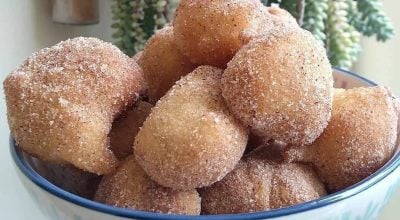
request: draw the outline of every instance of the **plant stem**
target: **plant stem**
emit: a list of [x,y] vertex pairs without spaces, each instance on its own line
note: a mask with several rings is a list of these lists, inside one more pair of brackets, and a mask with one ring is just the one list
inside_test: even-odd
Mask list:
[[297,15],[298,13],[297,20],[297,24],[298,22],[299,26],[302,26],[303,25],[304,15],[305,4],[305,0],[297,0]]

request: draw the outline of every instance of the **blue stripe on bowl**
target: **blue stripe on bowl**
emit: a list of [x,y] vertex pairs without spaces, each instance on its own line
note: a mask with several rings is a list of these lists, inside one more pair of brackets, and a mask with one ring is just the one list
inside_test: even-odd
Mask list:
[[365,83],[370,85],[371,86],[377,86],[378,84],[368,79],[353,72],[339,68],[333,68],[339,72],[345,73],[359,79],[361,81],[365,82]]
[[[25,176],[42,189],[62,199],[83,207],[111,215],[129,218],[140,219],[158,219],[171,220],[175,219],[180,220],[186,219],[193,220],[199,220],[203,219],[208,220],[215,220],[230,219],[235,220],[244,219],[261,219],[279,217],[285,216],[316,209],[335,203],[363,192],[382,180],[400,166],[400,153],[396,151],[396,155],[380,169],[372,175],[360,182],[352,186],[314,201],[303,203],[289,207],[267,211],[251,213],[241,214],[215,215],[197,216],[191,216],[155,213],[115,207],[103,204],[83,198],[68,192],[52,184],[42,177],[23,159],[21,150],[15,145],[15,141],[10,136],[10,148],[11,154],[16,164]],[[357,78],[372,86],[377,85],[377,84],[354,73],[344,70],[339,69],[337,70]]]

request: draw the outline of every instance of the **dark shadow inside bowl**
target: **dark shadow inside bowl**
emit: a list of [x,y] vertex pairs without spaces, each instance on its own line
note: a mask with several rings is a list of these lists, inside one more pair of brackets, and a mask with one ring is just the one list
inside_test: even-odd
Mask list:
[[52,162],[48,162],[41,160],[26,153],[21,150],[21,154],[25,161],[30,164],[33,170],[37,172],[41,176],[56,186],[64,190],[84,198],[92,199],[96,191],[102,177],[79,169],[72,165],[66,164],[57,164]]

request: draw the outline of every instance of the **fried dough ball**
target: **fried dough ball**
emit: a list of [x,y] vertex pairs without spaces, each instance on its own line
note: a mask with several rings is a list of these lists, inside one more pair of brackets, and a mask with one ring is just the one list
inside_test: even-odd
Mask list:
[[271,209],[270,204],[271,182],[273,170],[273,166],[270,165],[261,161],[240,161],[236,168],[220,181],[208,187],[199,190],[202,200],[202,214],[225,214],[242,213],[262,211]]
[[100,202],[111,205],[124,208],[128,208],[145,211],[173,214],[181,214],[196,215],[200,214],[201,200],[198,193],[195,189],[184,191],[180,191],[169,188],[162,187],[150,179],[139,165],[135,161],[134,157],[130,155],[122,164],[115,173],[103,177],[103,178],[95,195],[94,200]]
[[148,84],[148,95],[150,103],[156,103],[174,84],[177,81],[183,76],[191,72],[195,69],[196,65],[191,63],[179,50],[176,45],[172,26],[168,26],[158,31],[150,38],[145,47],[140,59],[140,65],[143,69],[145,78]]
[[182,0],[179,5],[174,20],[174,32],[178,47],[193,63],[200,64],[206,64],[219,67],[225,67],[227,63],[244,43],[247,42],[251,35],[256,35],[259,31],[261,24],[272,24],[272,22],[266,14],[266,10],[263,10],[264,7],[259,0],[218,0],[214,1],[194,0]]
[[112,128],[109,135],[110,141],[111,149],[116,157],[121,160],[133,153],[133,146],[134,140],[140,128],[143,124],[150,112],[153,106],[146,102],[140,100],[133,108],[128,110],[120,115],[113,123]]
[[381,167],[390,159],[394,152],[397,135],[398,115],[394,106],[399,104],[387,89],[382,87],[371,87],[369,88],[358,88],[347,90],[337,90],[334,97],[332,117],[328,126],[322,134],[313,144],[299,148],[293,147],[285,153],[288,160],[294,161],[311,162],[315,166],[318,173],[321,178],[327,185],[329,192],[335,192],[355,184],[373,173]]
[[260,211],[285,207],[320,198],[326,194],[324,186],[315,173],[311,168],[305,165],[298,164],[282,163],[282,159],[279,153],[281,148],[278,144],[253,151],[250,156],[241,160],[236,168],[219,182],[215,183],[211,186],[200,189],[200,193],[202,198],[202,212],[205,214],[223,214],[244,213]]
[[314,200],[327,195],[327,193],[324,185],[314,170],[309,166],[303,164],[293,163],[286,163],[280,165],[276,167],[272,181],[272,187],[270,197],[270,205],[272,209],[282,208],[285,207]]
[[274,165],[272,180],[271,182],[272,186],[270,194],[270,205],[271,209],[280,208],[313,200],[321,197],[327,195],[325,186],[311,167],[303,164],[285,162],[283,157],[286,146],[282,143],[275,141],[270,141],[270,142],[252,151],[248,156],[251,160],[263,160]]
[[155,106],[139,132],[135,140],[134,153],[138,162],[150,177],[162,186],[178,189],[190,189],[207,186],[221,179],[233,169],[243,154],[247,141],[247,129],[232,116],[225,105],[220,91],[220,78],[223,70],[208,66],[201,66],[177,82],[169,92]]
[[118,161],[110,150],[107,136],[114,118],[128,106],[135,101],[141,88],[142,72],[138,65],[113,45],[94,38],[86,38],[81,37],[61,42],[53,47],[44,49],[32,55],[16,70],[9,75],[4,82],[8,113],[8,119],[11,132],[17,143],[23,150],[44,160],[59,163],[70,163],[79,168],[93,173],[102,174],[112,172],[116,167]]
[[300,145],[312,143],[322,132],[326,126],[331,115],[333,80],[331,67],[324,48],[308,31],[298,29],[288,32],[278,32],[252,41],[241,49],[230,62],[222,77],[222,94],[230,110],[245,124],[251,127],[257,135],[289,144],[296,144]]
[[299,28],[299,25],[298,25],[296,20],[289,12],[284,9],[277,7],[274,6],[270,7],[265,7],[268,14],[272,16],[271,17],[273,25],[271,28],[272,28],[279,31],[279,29],[288,28]]

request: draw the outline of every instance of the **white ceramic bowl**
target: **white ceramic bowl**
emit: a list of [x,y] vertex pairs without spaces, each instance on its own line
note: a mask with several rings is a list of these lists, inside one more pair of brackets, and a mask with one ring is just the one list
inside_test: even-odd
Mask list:
[[[15,167],[22,182],[29,193],[33,198],[40,209],[52,219],[63,219],[86,220],[92,219],[101,220],[140,219],[203,219],[207,220],[226,219],[280,219],[291,220],[296,219],[341,220],[348,220],[352,219],[363,220],[376,218],[396,190],[400,184],[400,154],[397,150],[393,157],[386,165],[364,180],[346,189],[311,202],[304,203],[285,208],[268,211],[244,214],[204,216],[184,216],[161,214],[118,208],[98,203],[78,196],[68,192],[52,184],[37,173],[34,169],[28,155],[26,155],[17,147],[11,138],[10,145],[11,153],[15,163]],[[348,88],[364,86],[374,86],[376,84],[353,73],[341,70],[334,70],[335,87]]]

